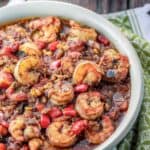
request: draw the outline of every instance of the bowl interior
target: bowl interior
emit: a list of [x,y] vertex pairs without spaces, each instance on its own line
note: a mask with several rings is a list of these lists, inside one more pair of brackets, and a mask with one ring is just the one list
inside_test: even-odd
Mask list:
[[47,1],[44,2],[42,1],[31,2],[27,2],[10,6],[11,5],[1,8],[0,11],[0,22],[3,23],[9,22],[18,19],[28,17],[42,16],[46,16],[50,15],[64,17],[69,19],[73,19],[79,22],[94,28],[101,33],[102,33],[112,42],[119,51],[127,56],[128,56],[130,64],[131,87],[131,97],[128,111],[118,127],[111,137],[106,140],[105,142],[98,146],[97,147],[96,149],[102,150],[104,149],[108,149],[119,143],[122,138],[126,135],[132,126],[136,119],[141,105],[143,94],[143,79],[141,66],[138,58],[136,53],[133,48],[129,42],[115,26],[99,15],[91,11],[81,7],[63,2]]

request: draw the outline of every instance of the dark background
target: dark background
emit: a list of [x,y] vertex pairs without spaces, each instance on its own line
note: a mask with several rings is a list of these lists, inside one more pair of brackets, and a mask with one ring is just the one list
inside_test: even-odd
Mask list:
[[[99,13],[106,13],[119,11],[137,7],[144,6],[144,4],[149,3],[150,3],[150,0],[56,0],[59,1],[63,1],[71,3],[77,4],[84,7],[91,9],[94,11],[98,12]],[[6,5],[5,4],[9,1],[7,0],[0,0],[0,6]]]

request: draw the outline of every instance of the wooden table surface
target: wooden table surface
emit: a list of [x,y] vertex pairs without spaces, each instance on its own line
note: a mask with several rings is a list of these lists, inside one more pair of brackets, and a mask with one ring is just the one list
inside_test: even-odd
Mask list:
[[[97,12],[98,13],[106,13],[119,11],[128,9],[142,6],[147,3],[150,3],[150,0],[56,0],[59,1],[63,1],[71,3],[77,4],[81,6],[85,7]],[[7,0],[0,0],[0,6],[6,5],[5,4],[9,1]],[[31,0],[34,1],[36,0]]]

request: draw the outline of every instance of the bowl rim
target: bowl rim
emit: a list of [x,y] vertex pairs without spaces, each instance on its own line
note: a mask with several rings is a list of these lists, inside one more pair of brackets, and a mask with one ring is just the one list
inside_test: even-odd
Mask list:
[[[44,16],[51,15],[63,17],[70,19],[72,19],[78,21],[95,29],[106,36],[115,46],[120,52],[128,56],[130,65],[131,87],[131,95],[130,99],[129,108],[126,114],[121,122],[112,135],[103,143],[99,145],[94,149],[99,150],[103,150],[110,149],[121,141],[129,131],[133,125],[137,117],[141,107],[142,101],[144,94],[144,88],[143,73],[141,65],[138,57],[135,51],[128,40],[127,39],[120,31],[118,31],[120,30],[107,20],[98,14],[92,11],[74,4],[67,3],[63,2],[53,1],[27,1],[29,2],[17,3],[12,5],[8,5],[5,7],[0,8],[0,17],[1,23],[4,22],[10,22],[20,18],[38,16]],[[41,10],[40,12],[37,10]]]

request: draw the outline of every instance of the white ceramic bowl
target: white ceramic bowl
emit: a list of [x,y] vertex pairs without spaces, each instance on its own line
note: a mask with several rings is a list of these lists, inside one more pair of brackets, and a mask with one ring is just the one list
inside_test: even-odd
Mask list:
[[131,97],[128,111],[120,124],[116,130],[110,138],[109,138],[103,143],[98,146],[97,146],[96,150],[105,150],[110,149],[120,142],[127,133],[128,133],[135,121],[139,112],[143,96],[144,87],[143,84],[142,68],[137,55],[135,51],[129,42],[115,26],[99,15],[91,11],[81,7],[71,4],[61,2],[49,1],[33,1],[31,2],[17,3],[13,5],[9,5],[0,9],[0,23],[9,22],[20,18],[32,16],[46,16],[51,15],[65,17],[71,19],[73,19],[91,27],[104,34],[116,47],[120,52],[128,56],[130,64],[131,87]]

